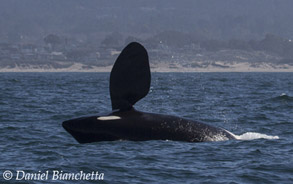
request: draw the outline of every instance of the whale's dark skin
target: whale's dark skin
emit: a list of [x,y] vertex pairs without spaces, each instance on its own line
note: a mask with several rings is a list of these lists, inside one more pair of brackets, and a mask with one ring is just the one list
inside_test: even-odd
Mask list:
[[104,141],[127,140],[137,141],[158,140],[168,140],[194,142],[214,141],[235,139],[234,135],[223,129],[214,127],[206,124],[174,116],[142,112],[135,110],[133,105],[148,94],[151,80],[150,70],[147,52],[143,46],[138,43],[133,42],[123,49],[116,61],[112,69],[110,77],[110,93],[113,111],[105,115],[79,118],[65,121],[62,124],[65,130],[71,134],[79,143],[86,143]]
[[129,140],[135,141],[158,140],[171,140],[193,142],[198,142],[218,140],[224,140],[235,139],[234,136],[223,129],[214,127],[206,124],[182,118],[174,116],[140,112],[132,108],[131,110],[114,112],[107,115],[121,118],[122,119],[104,120],[98,120],[99,116],[95,116],[75,119],[63,122],[63,127],[80,143],[86,143],[102,141]]

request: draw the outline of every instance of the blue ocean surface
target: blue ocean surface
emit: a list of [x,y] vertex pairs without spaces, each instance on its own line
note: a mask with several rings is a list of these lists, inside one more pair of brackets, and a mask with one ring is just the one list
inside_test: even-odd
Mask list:
[[[62,127],[62,122],[69,119],[111,111],[111,104],[109,94],[109,73],[0,73],[0,183],[131,183],[284,183],[293,183],[293,73],[152,73],[152,81],[150,93],[135,105],[136,109],[143,111],[173,115],[200,121],[214,126],[221,127],[239,136],[240,140],[194,143],[163,140],[143,141],[125,141],[99,142],[87,144],[80,144],[68,133]],[[100,181],[95,178],[66,181],[66,173],[99,173]],[[48,178],[28,178],[28,174],[40,174],[49,172]],[[63,178],[52,180],[53,171],[64,173]],[[27,176],[26,181],[23,174]]]

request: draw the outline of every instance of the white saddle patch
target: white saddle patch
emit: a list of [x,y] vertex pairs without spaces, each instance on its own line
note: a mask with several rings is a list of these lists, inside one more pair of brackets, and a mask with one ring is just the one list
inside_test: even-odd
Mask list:
[[96,119],[98,120],[117,120],[122,118],[118,116],[117,116],[101,116]]

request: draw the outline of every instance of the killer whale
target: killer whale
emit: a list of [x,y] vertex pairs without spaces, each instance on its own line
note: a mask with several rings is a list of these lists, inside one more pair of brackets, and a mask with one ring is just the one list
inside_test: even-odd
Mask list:
[[224,129],[199,122],[179,117],[174,116],[143,112],[137,110],[133,107],[135,103],[147,95],[149,91],[151,82],[151,76],[147,51],[142,45],[136,42],[132,42],[124,48],[116,60],[110,74],[110,83],[109,87],[112,106],[112,111],[104,114],[87,117],[83,117],[65,121],[62,124],[65,130],[71,134],[79,143],[88,143],[102,141],[129,140],[134,141],[159,140],[168,140],[194,142],[215,141],[219,141],[232,139],[236,139],[235,135]]

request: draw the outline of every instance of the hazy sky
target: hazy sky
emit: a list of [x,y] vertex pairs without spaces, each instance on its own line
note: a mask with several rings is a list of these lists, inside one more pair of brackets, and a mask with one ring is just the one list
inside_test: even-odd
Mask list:
[[132,35],[154,34],[168,30],[172,30],[189,33],[199,32],[212,38],[223,39],[228,39],[232,38],[241,39],[262,39],[266,33],[273,33],[288,38],[293,38],[293,22],[292,24],[293,13],[292,9],[293,5],[293,0],[188,0],[110,0],[33,0],[0,0],[0,40],[13,39],[19,35],[33,38],[42,37],[47,34],[51,33],[65,35],[73,35],[102,34],[112,32],[118,32]]

